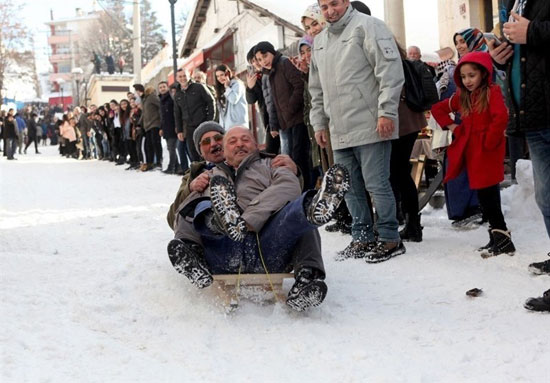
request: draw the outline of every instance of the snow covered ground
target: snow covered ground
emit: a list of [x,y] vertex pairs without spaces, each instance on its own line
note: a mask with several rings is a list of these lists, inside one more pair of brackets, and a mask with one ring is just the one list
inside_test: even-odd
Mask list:
[[[483,260],[473,250],[487,241],[486,227],[464,233],[453,230],[443,210],[425,209],[423,216],[425,242],[407,245],[407,253],[382,264],[370,265],[358,260],[334,263],[335,252],[346,245],[350,238],[322,231],[329,294],[323,306],[304,315],[292,312],[282,305],[262,305],[245,301],[236,313],[226,316],[213,302],[211,293],[194,289],[170,264],[165,250],[171,234],[164,217],[180,182],[179,177],[164,175],[159,172],[137,173],[106,162],[60,159],[54,147],[47,147],[41,155],[18,156],[18,161],[0,161],[0,382],[210,382],[466,382],[547,382],[550,375],[550,315],[527,312],[521,307],[526,297],[539,296],[550,286],[549,276],[534,277],[527,272],[528,263],[544,260],[550,247],[538,209],[534,205],[528,160],[520,164],[522,186],[514,186],[502,192],[507,217],[518,251],[515,257],[504,256]],[[485,291],[479,298],[468,298],[464,292],[477,286]]]

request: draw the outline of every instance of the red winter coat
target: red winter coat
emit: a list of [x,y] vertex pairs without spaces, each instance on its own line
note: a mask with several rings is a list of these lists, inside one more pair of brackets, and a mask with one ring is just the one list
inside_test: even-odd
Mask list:
[[[447,151],[449,165],[444,182],[454,179],[461,173],[463,168],[466,167],[471,189],[480,189],[495,185],[501,182],[504,177],[504,159],[506,147],[506,142],[504,134],[508,120],[508,112],[499,86],[490,82],[489,95],[489,101],[487,109],[481,113],[473,111],[467,116],[462,116],[462,122],[453,132],[454,138]],[[438,124],[444,128],[454,122],[450,117],[449,113],[461,113],[459,98],[460,88],[451,98],[443,100],[433,106],[431,112]],[[456,85],[461,84],[460,73],[460,68],[464,63],[473,62],[484,66],[489,72],[489,80],[493,74],[492,62],[489,54],[485,52],[473,52],[466,55],[459,61],[454,75]],[[473,94],[472,105],[475,105],[475,99],[477,95]]]

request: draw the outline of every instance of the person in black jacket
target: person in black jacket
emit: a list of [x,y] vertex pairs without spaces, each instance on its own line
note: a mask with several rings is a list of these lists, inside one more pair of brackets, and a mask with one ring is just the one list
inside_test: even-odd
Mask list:
[[17,146],[17,139],[18,137],[16,123],[14,118],[11,109],[5,120],[3,128],[3,133],[5,141],[5,145],[4,149],[8,160],[15,160],[14,156]]
[[174,113],[177,137],[181,141],[186,141],[188,151],[191,161],[200,161],[201,157],[197,151],[193,139],[193,132],[202,122],[212,120],[215,114],[215,102],[213,96],[203,84],[196,83],[191,80],[187,69],[179,69],[176,74],[177,88],[174,101]]
[[[550,238],[550,75],[549,71],[550,63],[550,2],[546,0],[509,0],[507,7],[509,21],[503,24],[503,35],[508,41],[498,45],[493,39],[488,43],[492,59],[508,72],[507,79],[509,87],[508,102],[510,117],[507,131],[508,135],[524,135],[528,145],[532,163],[535,188],[535,198],[543,216],[547,232]],[[531,271],[537,270],[542,274],[550,268],[550,260],[529,265]],[[538,310],[529,299],[524,306],[530,310]],[[547,300],[546,311],[550,310]]]
[[255,47],[252,47],[247,54],[247,60],[252,70],[247,75],[246,99],[248,104],[253,104],[258,103],[260,114],[266,133],[266,148],[265,150],[267,153],[278,154],[280,149],[280,138],[277,134],[274,138],[271,134],[271,126],[270,121],[278,119],[274,111],[270,112],[275,115],[271,118],[264,96],[264,92],[262,88],[262,80],[263,76],[262,72],[262,68],[257,61],[254,54]]
[[26,145],[24,149],[24,154],[28,153],[27,152],[28,147],[30,146],[33,141],[34,143],[35,149],[35,153],[38,154],[42,154],[38,151],[37,134],[36,130],[37,128],[37,121],[38,117],[36,113],[32,113],[31,117],[28,121],[28,140]]
[[166,81],[161,81],[158,85],[159,95],[161,107],[161,127],[160,134],[165,140],[167,145],[167,149],[169,153],[169,163],[167,168],[162,172],[168,174],[175,174],[179,166],[176,150],[177,138],[175,129],[174,110],[174,102],[170,94],[168,84]]

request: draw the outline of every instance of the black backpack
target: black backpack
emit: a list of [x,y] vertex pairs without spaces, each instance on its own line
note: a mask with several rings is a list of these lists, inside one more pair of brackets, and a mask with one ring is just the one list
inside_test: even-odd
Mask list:
[[429,111],[432,105],[439,101],[439,97],[433,75],[428,66],[420,61],[402,60],[405,80],[404,88],[405,92],[404,96],[406,104],[412,111],[419,112]]

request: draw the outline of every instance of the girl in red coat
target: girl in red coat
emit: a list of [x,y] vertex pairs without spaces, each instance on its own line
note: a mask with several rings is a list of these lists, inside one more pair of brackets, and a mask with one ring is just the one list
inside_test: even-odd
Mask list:
[[[473,52],[461,57],[454,74],[454,79],[459,90],[448,99],[443,100],[432,107],[432,113],[437,122],[443,127],[452,130],[454,138],[447,152],[449,164],[445,182],[458,176],[464,167],[466,168],[471,188],[477,190],[481,207],[490,224],[490,240],[487,245],[479,249],[484,257],[506,254],[513,255],[515,248],[505,222],[501,207],[499,183],[504,179],[504,161],[506,140],[504,134],[508,119],[508,112],[499,86],[492,83],[493,67],[490,55],[485,52]],[[457,126],[450,117],[449,113],[460,113],[463,122]]]

